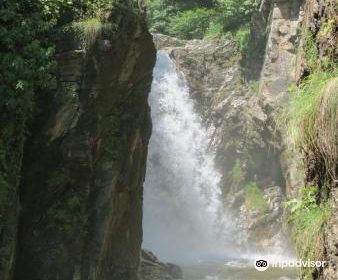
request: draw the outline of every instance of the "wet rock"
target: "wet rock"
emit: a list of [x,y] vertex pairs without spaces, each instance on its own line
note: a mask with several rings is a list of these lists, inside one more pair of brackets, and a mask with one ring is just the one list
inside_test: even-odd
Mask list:
[[263,104],[272,111],[277,108],[278,104],[287,93],[287,89],[290,85],[295,84],[297,52],[297,31],[300,20],[299,16],[301,4],[301,0],[296,0],[294,1],[276,1],[272,14],[272,19],[270,27],[270,32],[267,44],[265,60],[260,81],[260,91],[263,97]]
[[183,279],[182,269],[177,265],[170,263],[163,263],[159,261],[155,255],[151,252],[146,250],[142,250],[141,259],[140,276],[140,280],[168,280]]
[[169,51],[174,47],[182,47],[186,45],[187,41],[172,37],[157,33],[158,34],[153,34],[153,38],[156,48],[156,49],[164,51],[165,50]]

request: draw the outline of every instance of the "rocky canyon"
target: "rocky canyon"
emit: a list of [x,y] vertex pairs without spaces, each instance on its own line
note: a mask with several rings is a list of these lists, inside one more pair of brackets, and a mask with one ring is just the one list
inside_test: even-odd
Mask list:
[[[337,67],[338,23],[336,0],[253,0],[247,1],[215,0],[83,1],[6,0],[0,6],[0,101],[0,280],[242,280],[271,279],[338,280],[338,88]],[[275,258],[326,260],[324,267],[279,270],[271,269],[265,274],[254,269],[253,260],[262,255]]]

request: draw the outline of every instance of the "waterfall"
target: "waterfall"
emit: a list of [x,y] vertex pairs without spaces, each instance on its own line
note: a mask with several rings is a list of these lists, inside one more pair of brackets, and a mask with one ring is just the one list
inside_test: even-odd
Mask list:
[[219,183],[221,176],[214,166],[214,153],[209,144],[211,136],[203,125],[200,117],[197,113],[183,74],[179,72],[167,54],[158,53],[151,93],[149,99],[153,124],[153,130],[149,146],[146,177],[144,187],[144,210],[143,226],[144,238],[143,247],[152,251],[163,261],[180,262],[190,262],[205,261],[221,257],[227,257],[232,253],[229,238],[233,224],[232,218],[225,212],[220,198],[221,194]]

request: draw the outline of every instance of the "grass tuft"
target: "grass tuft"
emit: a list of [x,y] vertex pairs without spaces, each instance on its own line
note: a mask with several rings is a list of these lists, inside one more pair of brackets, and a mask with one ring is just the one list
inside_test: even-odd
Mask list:
[[74,23],[74,27],[80,37],[82,44],[82,45],[85,50],[89,50],[92,47],[95,42],[97,38],[101,33],[102,29],[102,23],[99,18],[90,18],[83,21],[78,22]]
[[[322,261],[324,260],[324,240],[326,233],[327,223],[331,216],[331,202],[329,201],[322,205],[318,205],[317,197],[319,192],[319,188],[308,188],[302,190],[303,194],[302,200],[294,199],[284,204],[290,209],[291,213],[288,221],[293,223],[293,237],[297,250],[298,258],[305,260]],[[301,269],[301,279],[308,280],[313,280],[312,276],[315,268],[307,267]]]
[[113,33],[117,31],[118,27],[117,25],[109,22],[104,22],[103,13],[102,11],[97,11],[97,16],[73,23],[71,29],[73,29],[81,41],[82,47],[86,52],[92,48],[96,41],[98,37],[103,36],[109,36],[113,34]]
[[[297,219],[295,221],[293,233],[293,238],[295,242],[298,254],[301,259],[319,260],[320,261],[324,260],[324,248],[323,244],[325,243],[324,239],[326,234],[326,225],[330,217],[331,213],[331,208],[327,205],[323,206],[319,206],[315,208],[311,209],[304,213]],[[303,280],[312,279],[312,275],[313,269],[309,268],[305,268],[303,272]]]
[[317,156],[325,161],[326,169],[333,179],[335,176],[335,170],[336,160],[338,156],[337,149],[337,143],[338,131],[337,127],[338,121],[338,80],[334,78],[338,75],[335,71],[329,72],[317,71],[309,76],[303,83],[298,91],[291,93],[290,104],[284,112],[281,122],[285,124],[286,138],[287,142],[291,148],[295,149],[299,147],[306,151],[312,151]]
[[268,206],[262,190],[257,186],[256,182],[252,182],[247,185],[246,185],[244,189],[245,191],[245,200],[246,204],[249,208],[253,208],[261,212],[265,212],[268,208]]
[[103,25],[99,18],[90,18],[83,21],[78,22],[74,23],[74,28],[77,32],[79,36],[82,43],[82,47],[87,51],[88,50],[92,47],[95,42],[97,38],[101,33],[102,31]]
[[231,176],[232,180],[232,185],[231,183],[229,194],[233,195],[234,194],[238,191],[238,188],[240,184],[245,178],[245,173],[242,168],[242,165],[240,159],[236,159],[235,163],[231,171],[229,172]]

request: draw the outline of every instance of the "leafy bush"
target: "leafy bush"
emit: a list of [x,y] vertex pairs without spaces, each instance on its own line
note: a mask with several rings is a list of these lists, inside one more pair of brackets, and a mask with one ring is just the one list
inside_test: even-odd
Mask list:
[[160,0],[153,0],[147,2],[148,12],[147,12],[149,28],[151,32],[157,32],[166,34],[166,28],[168,25],[171,17],[173,17],[177,12],[175,6],[167,4]]
[[235,31],[233,35],[233,39],[237,44],[240,52],[243,52],[247,47],[249,42],[250,36],[250,26],[246,24],[246,25],[241,26],[238,30]]
[[251,208],[253,208],[261,212],[267,211],[268,207],[268,206],[262,190],[257,186],[256,182],[252,182],[247,185],[246,185],[244,189],[245,193],[245,197],[246,205]]
[[204,0],[182,0],[184,1],[176,0],[146,0],[147,10],[147,17],[150,31],[159,33],[168,34],[177,37],[181,36],[172,31],[170,33],[169,27],[173,21],[176,21],[175,17],[182,13],[186,11],[190,11],[198,9],[211,9],[213,5],[213,0],[202,1]]
[[212,10],[203,9],[199,8],[199,9],[185,11],[180,13],[173,18],[171,20],[167,29],[168,33],[173,36],[176,36],[183,39],[202,39],[206,32],[209,27],[210,19],[212,15]]
[[208,40],[218,38],[220,38],[224,36],[224,29],[223,25],[219,23],[215,23],[212,21],[211,21],[207,30],[206,31],[204,36],[204,40]]
[[[148,23],[152,32],[158,32],[185,39],[203,39],[201,38],[211,39],[221,37],[230,31],[234,32],[239,29],[243,25],[250,23],[251,16],[258,8],[259,0],[229,0],[199,1],[195,0],[185,1],[161,0],[147,0],[148,14]],[[238,39],[245,39],[239,35]]]
[[217,19],[216,22],[221,22],[224,27],[224,30],[228,31],[237,29],[243,24],[250,22],[251,17],[254,12],[258,9],[260,1],[258,0],[216,0],[216,14],[215,18]]

